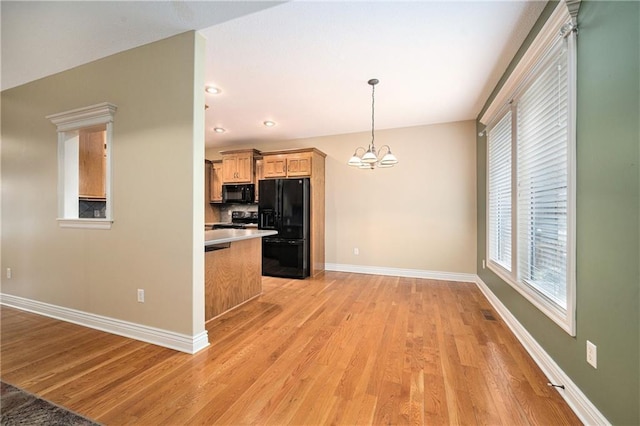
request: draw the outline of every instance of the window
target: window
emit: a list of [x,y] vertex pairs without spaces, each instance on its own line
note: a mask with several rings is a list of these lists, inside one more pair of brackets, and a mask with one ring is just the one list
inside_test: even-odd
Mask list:
[[570,334],[575,336],[575,246],[574,242],[575,204],[575,32],[563,1],[556,10],[481,120],[487,123],[487,248],[488,266]]
[[111,182],[110,163],[110,150],[113,118],[117,106],[106,103],[87,107],[48,116],[49,120],[57,126],[58,138],[58,221],[61,227],[110,229],[112,221],[110,195]]
[[490,144],[488,153],[489,169],[489,226],[488,231],[490,242],[489,259],[503,267],[506,271],[511,271],[511,260],[512,216],[511,199],[512,187],[511,182],[512,178],[511,161],[512,154],[511,143],[512,134],[511,129],[512,124],[509,110],[500,121],[490,130],[489,135]]
[[567,62],[563,39],[531,86],[524,92],[517,104],[517,162],[518,184],[517,204],[519,281],[528,284],[561,308],[566,310],[567,252],[567,227],[568,207],[567,192],[569,181],[568,158],[568,141]]

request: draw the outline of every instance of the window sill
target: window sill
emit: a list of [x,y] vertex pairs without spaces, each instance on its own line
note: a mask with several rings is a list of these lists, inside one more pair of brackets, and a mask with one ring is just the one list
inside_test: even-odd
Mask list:
[[500,266],[492,261],[487,262],[487,268],[497,275],[500,279],[507,283],[544,314],[566,332],[570,335],[575,337],[575,319],[568,310],[562,310],[532,289],[525,285],[516,282],[510,275],[510,273]]
[[113,222],[113,220],[103,219],[72,219],[58,218],[57,220],[60,228],[92,229],[110,230]]

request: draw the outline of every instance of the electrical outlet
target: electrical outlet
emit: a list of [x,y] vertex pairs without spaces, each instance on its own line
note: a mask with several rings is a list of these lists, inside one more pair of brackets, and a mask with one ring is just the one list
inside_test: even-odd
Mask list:
[[597,346],[591,342],[587,340],[586,345],[587,355],[587,362],[595,368],[597,368]]
[[144,303],[144,289],[138,289],[137,292],[137,301],[140,303]]
[[482,269],[485,269],[486,267],[485,259],[482,259]]
[[353,249],[353,254],[355,255],[359,255],[359,247],[358,249],[357,247]]
[[12,277],[12,272],[11,268],[6,268],[6,277],[7,279],[11,279]]

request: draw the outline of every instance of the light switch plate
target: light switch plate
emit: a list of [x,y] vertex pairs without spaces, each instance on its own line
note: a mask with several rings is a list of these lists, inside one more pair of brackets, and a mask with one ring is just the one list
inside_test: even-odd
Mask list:
[[597,368],[597,346],[591,342],[587,340],[586,344],[587,354],[587,362],[595,368]]

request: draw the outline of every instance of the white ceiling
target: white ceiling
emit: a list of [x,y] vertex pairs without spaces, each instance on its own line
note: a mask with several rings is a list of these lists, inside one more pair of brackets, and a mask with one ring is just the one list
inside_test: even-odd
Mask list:
[[[208,147],[227,146],[240,142],[299,138],[364,131],[371,129],[371,88],[366,81],[377,77],[381,82],[376,88],[376,129],[402,127],[474,119],[501,75],[544,7],[545,1],[351,1],[295,1],[286,3],[233,1],[43,2],[0,2],[2,47],[1,80],[3,90],[118,52],[192,29],[199,30],[207,39],[206,83],[223,89],[220,95],[206,95],[206,143]],[[270,129],[261,125],[264,120],[273,120],[278,124]],[[222,134],[214,133],[212,129],[219,126],[228,130]]]

